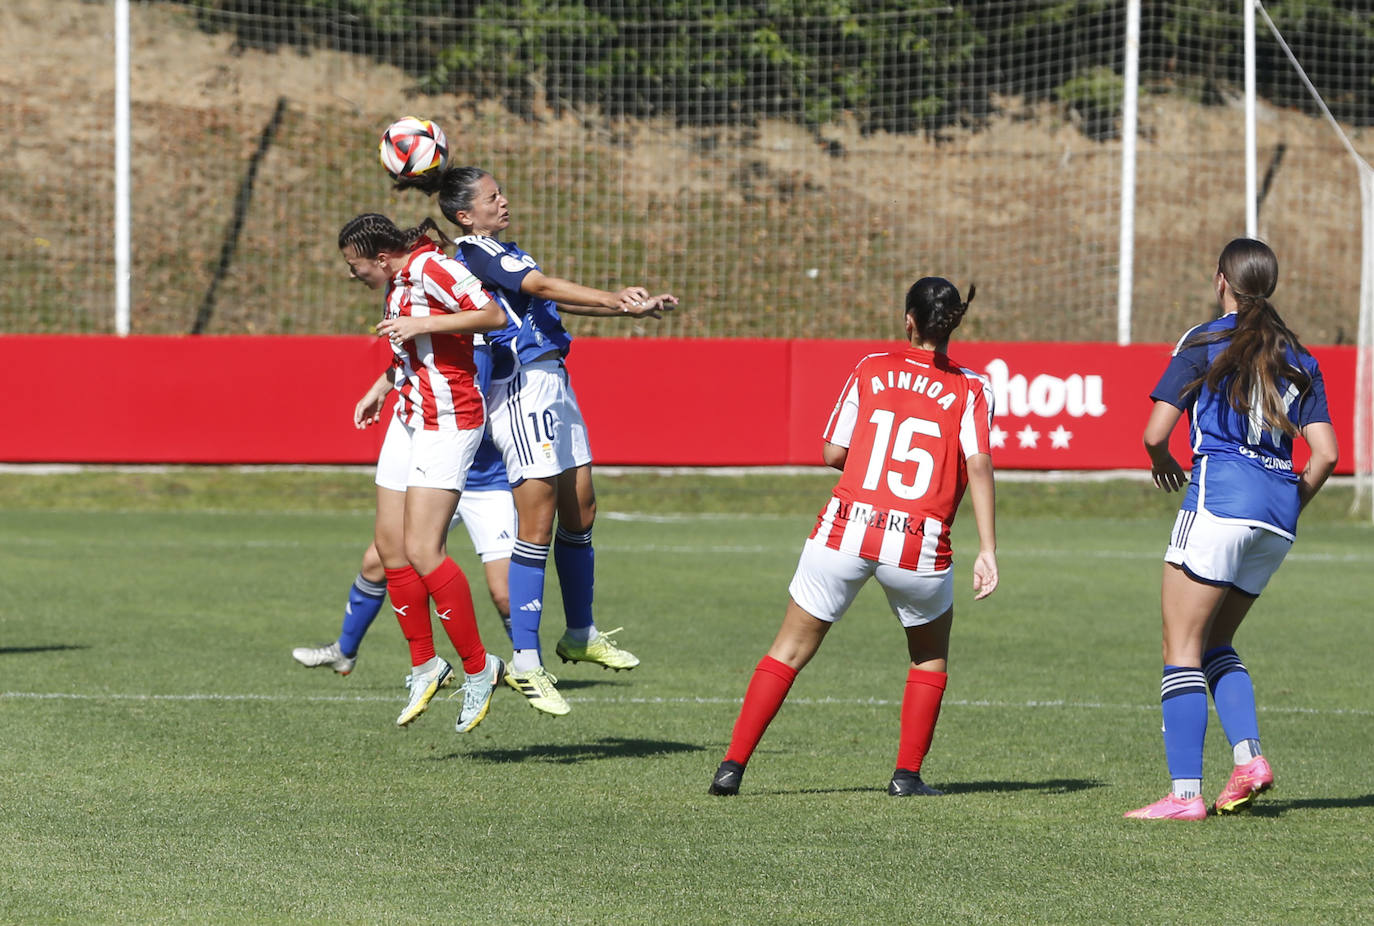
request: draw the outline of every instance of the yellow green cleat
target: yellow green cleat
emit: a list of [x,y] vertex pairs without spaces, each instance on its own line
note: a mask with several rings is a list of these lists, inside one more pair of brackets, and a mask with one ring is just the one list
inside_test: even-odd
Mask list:
[[592,662],[618,671],[632,669],[640,664],[640,660],[628,651],[620,648],[608,638],[623,628],[618,627],[613,630],[600,632],[592,641],[586,643],[575,640],[566,633],[556,645],[556,653],[565,662]]
[[554,686],[557,680],[542,665],[535,669],[521,674],[508,666],[504,679],[508,685],[527,699],[531,707],[539,711],[556,716],[566,715],[570,710],[570,706]]

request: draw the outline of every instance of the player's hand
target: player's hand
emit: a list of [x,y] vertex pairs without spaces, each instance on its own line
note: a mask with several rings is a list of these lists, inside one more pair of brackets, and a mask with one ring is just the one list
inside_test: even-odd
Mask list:
[[636,310],[641,309],[650,299],[650,295],[644,287],[632,286],[623,289],[616,293],[617,304],[616,308],[623,313],[631,314]]
[[670,312],[676,308],[679,300],[671,294],[662,294],[636,303],[630,307],[622,307],[622,312],[631,317],[637,318],[648,317],[657,319],[661,318],[664,312]]
[[1175,492],[1188,484],[1188,477],[1175,459],[1170,454],[1167,458],[1154,461],[1152,467],[1152,476],[1155,486],[1167,492]]
[[409,316],[397,316],[399,317],[384,320],[376,325],[376,330],[380,336],[388,338],[393,345],[399,345],[421,334],[425,333],[423,327],[424,323],[422,319]]
[[382,389],[375,385],[356,403],[353,415],[353,421],[356,428],[361,430],[375,424],[381,420],[386,398],[391,389],[389,385]]
[[995,554],[989,551],[981,551],[976,558],[973,568],[973,589],[975,593],[974,600],[981,600],[989,596],[997,588],[999,580],[997,564]]

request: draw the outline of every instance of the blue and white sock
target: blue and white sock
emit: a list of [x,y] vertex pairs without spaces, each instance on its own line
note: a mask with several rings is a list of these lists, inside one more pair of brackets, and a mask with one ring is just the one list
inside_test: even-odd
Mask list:
[[594,637],[595,632],[592,605],[594,593],[595,555],[592,543],[592,530],[574,533],[559,526],[556,533],[554,548],[554,558],[563,600],[568,634],[580,642],[587,642]]
[[1208,650],[1203,657],[1203,669],[1209,685],[1217,714],[1236,755],[1245,754],[1245,759],[1237,759],[1237,764],[1243,764],[1258,755],[1259,732],[1253,685],[1250,675],[1232,646],[1224,646]]
[[359,573],[350,589],[338,641],[339,651],[350,658],[355,657],[363,638],[382,607],[386,594],[386,582],[371,582]]
[[546,565],[550,546],[516,539],[509,566],[509,589],[511,616],[511,635],[513,648],[517,651],[539,649],[539,629],[542,616]]
[[1161,685],[1161,707],[1163,719],[1163,736],[1169,773],[1174,782],[1201,780],[1208,707],[1206,677],[1200,668],[1164,665]]

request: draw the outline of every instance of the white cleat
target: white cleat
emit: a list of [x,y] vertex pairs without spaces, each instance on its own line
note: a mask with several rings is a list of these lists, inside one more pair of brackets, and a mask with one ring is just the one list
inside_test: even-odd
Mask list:
[[345,656],[341,651],[337,641],[326,646],[318,647],[298,647],[292,650],[292,657],[302,665],[309,668],[328,666],[341,675],[348,675],[353,669],[356,663],[356,657]]

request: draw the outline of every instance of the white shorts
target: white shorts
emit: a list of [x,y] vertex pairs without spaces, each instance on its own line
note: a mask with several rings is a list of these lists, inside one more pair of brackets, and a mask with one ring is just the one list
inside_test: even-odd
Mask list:
[[505,489],[464,491],[460,497],[450,530],[461,521],[466,528],[476,552],[484,563],[510,558],[516,534],[516,517],[511,492]]
[[1205,513],[1180,510],[1165,555],[1165,561],[1180,566],[1192,577],[1207,584],[1233,587],[1248,595],[1259,596],[1293,544],[1290,539],[1260,527],[1220,520]]
[[454,431],[434,431],[410,428],[393,416],[379,454],[375,482],[379,487],[402,492],[409,487],[436,488],[461,491],[483,434],[483,428]]
[[505,383],[493,384],[488,409],[493,442],[501,450],[510,485],[515,486],[529,478],[547,478],[590,463],[592,459],[586,428],[565,368],[560,359],[547,359],[521,365],[515,377]]
[[885,591],[891,609],[904,627],[914,627],[931,622],[946,613],[953,605],[953,568],[932,572],[920,572],[889,565],[833,550],[818,541],[808,539],[800,556],[796,572],[789,587],[792,599],[809,614],[828,622],[836,622],[851,605],[861,588],[870,577],[875,578]]

